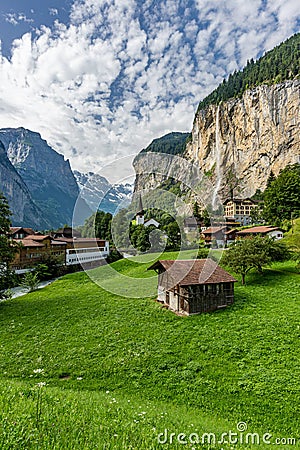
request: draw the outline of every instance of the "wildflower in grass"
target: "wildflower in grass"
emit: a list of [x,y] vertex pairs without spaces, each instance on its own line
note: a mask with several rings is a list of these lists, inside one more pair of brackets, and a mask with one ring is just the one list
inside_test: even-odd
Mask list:
[[77,381],[78,379],[79,381],[83,379],[83,377],[77,377]]
[[45,386],[46,386],[46,382],[40,382],[35,385],[40,388],[41,388]]
[[111,391],[107,390],[106,393],[107,394]]
[[44,371],[44,369],[37,368],[39,369],[35,369],[34,368],[33,373],[38,374],[45,372]]

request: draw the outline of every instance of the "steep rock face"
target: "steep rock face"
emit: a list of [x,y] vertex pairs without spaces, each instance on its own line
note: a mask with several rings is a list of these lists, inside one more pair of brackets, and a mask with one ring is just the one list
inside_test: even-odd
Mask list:
[[78,171],[73,171],[80,190],[82,197],[94,213],[99,209],[106,212],[114,213],[118,206],[122,203],[122,207],[126,207],[130,203],[132,195],[133,187],[131,184],[127,183],[128,184],[111,185],[106,178],[97,174],[90,172],[85,174]]
[[[220,197],[224,199],[230,195],[245,197],[253,195],[257,189],[264,190],[271,171],[276,175],[287,165],[300,161],[300,80],[295,80],[269,86],[263,85],[246,91],[240,99],[232,99],[219,105],[210,105],[205,109],[198,112],[194,120],[191,141],[187,143],[183,156],[189,161],[198,163],[201,172],[207,176],[212,185],[213,197],[219,192]],[[156,170],[151,171],[151,167],[157,165],[155,153],[146,160],[142,152],[135,158],[134,165],[137,174],[135,182],[135,192],[144,189],[154,189],[170,176],[174,176],[175,171],[170,171],[167,164],[162,171],[158,165]],[[179,163],[175,178],[180,181],[184,179],[184,171],[189,170]]]
[[35,204],[26,185],[9,160],[6,153],[5,148],[0,140],[0,190],[8,200],[11,211],[13,215],[11,219],[14,226],[25,226],[41,228],[46,228],[50,225],[43,217],[42,213]]
[[244,197],[253,195],[257,189],[264,189],[271,170],[277,175],[282,168],[291,163],[300,162],[300,79],[270,86],[263,85],[247,91],[243,95],[241,99],[233,99],[223,103],[218,106],[212,105],[198,113],[195,118],[192,133],[192,140],[187,146],[184,156],[188,159],[198,161],[203,172],[210,176],[224,199],[233,188],[234,195],[240,195]]
[[[27,186],[33,199],[39,208],[43,213],[44,218],[55,228],[65,224],[71,224],[74,206],[79,194],[79,190],[68,160],[65,161],[63,155],[59,154],[50,147],[45,140],[41,138],[40,134],[22,128],[14,129],[0,129],[0,139],[3,143],[8,157],[11,162]],[[81,202],[82,220],[90,215],[91,211],[84,202]]]

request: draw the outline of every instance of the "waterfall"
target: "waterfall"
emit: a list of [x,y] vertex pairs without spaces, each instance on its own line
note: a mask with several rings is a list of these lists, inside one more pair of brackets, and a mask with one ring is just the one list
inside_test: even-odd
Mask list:
[[218,192],[221,186],[222,177],[221,164],[221,158],[220,137],[220,126],[219,121],[220,121],[219,117],[220,105],[218,105],[216,113],[216,118],[215,139],[215,156],[216,154],[215,167],[216,177],[215,184],[212,197],[212,205],[213,209],[217,209],[217,200]]

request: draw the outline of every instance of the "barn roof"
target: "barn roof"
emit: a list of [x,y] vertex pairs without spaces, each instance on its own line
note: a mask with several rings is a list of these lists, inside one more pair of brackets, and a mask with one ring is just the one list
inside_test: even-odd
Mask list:
[[150,266],[147,270],[164,269],[172,279],[174,285],[177,284],[184,286],[202,284],[211,284],[233,282],[238,281],[216,263],[212,259],[208,258],[208,259],[178,260],[160,260]]

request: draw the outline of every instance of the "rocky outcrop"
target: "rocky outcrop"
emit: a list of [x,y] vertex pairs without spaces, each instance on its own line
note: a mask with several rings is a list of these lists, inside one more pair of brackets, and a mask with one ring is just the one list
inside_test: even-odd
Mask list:
[[240,99],[233,99],[222,103],[218,106],[212,105],[198,112],[194,121],[192,133],[192,141],[187,145],[184,156],[190,160],[198,162],[202,171],[210,177],[216,186],[219,182],[220,193],[224,199],[233,190],[234,195],[240,195],[244,197],[253,195],[257,189],[264,190],[271,171],[276,175],[287,165],[300,162],[300,79],[270,86],[264,85],[246,91]]
[[35,204],[26,185],[9,160],[6,153],[5,148],[0,140],[0,190],[8,200],[12,214],[13,214],[11,219],[14,226],[28,226],[42,229],[49,227],[49,223],[44,219],[42,212]]
[[[79,189],[68,160],[65,160],[63,156],[55,151],[41,138],[40,134],[21,128],[14,129],[8,128],[0,130],[0,139],[3,143],[8,157],[27,187],[33,200],[41,211],[46,222],[50,223],[51,227],[55,228],[65,224],[72,224],[72,220],[74,207],[79,194]],[[80,214],[77,218],[81,223],[92,213],[84,201],[80,198]],[[16,208],[13,204],[11,208]]]

